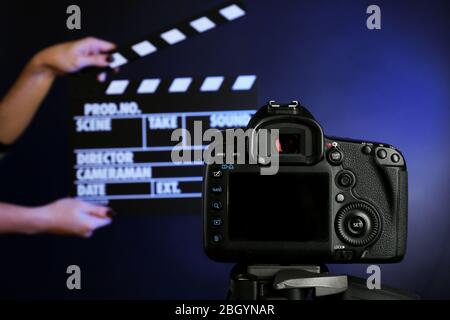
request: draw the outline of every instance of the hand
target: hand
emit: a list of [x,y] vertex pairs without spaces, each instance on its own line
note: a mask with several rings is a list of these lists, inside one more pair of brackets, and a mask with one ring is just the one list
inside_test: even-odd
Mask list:
[[67,42],[55,45],[42,50],[34,56],[31,63],[35,68],[35,70],[43,72],[49,72],[57,75],[76,72],[86,67],[92,66],[99,67],[107,67],[109,64],[109,56],[107,52],[112,50],[117,46],[110,42],[92,37],[88,37],[80,40]]
[[112,221],[108,214],[110,209],[106,207],[96,205],[71,198],[65,198],[41,207],[37,208],[42,218],[42,231],[56,234],[69,235],[75,235],[83,237],[90,237],[96,229],[109,225]]

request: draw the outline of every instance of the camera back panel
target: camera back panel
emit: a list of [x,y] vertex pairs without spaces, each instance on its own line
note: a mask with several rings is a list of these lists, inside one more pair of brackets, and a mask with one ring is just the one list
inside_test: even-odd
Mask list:
[[395,262],[401,260],[405,252],[407,217],[407,175],[405,162],[401,153],[390,145],[330,137],[324,137],[323,158],[313,165],[280,165],[277,175],[260,175],[260,164],[239,164],[207,165],[205,169],[203,196],[204,247],[208,256],[219,261],[259,263],[315,263],[338,262]]

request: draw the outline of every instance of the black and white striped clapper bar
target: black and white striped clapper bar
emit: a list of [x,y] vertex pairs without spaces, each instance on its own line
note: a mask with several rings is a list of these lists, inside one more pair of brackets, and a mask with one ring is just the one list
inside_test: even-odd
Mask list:
[[161,32],[157,32],[152,34],[138,42],[133,43],[129,46],[120,49],[112,54],[113,61],[109,64],[111,68],[121,67],[132,61],[148,56],[156,52],[186,40],[194,36],[199,35],[242,17],[246,15],[245,9],[240,1],[233,1],[210,10],[205,13],[179,23],[172,27],[163,29]]

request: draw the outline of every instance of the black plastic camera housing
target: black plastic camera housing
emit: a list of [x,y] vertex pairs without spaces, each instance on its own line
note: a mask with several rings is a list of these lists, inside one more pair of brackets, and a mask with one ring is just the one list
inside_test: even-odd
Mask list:
[[[406,249],[408,201],[407,196],[407,173],[405,159],[399,150],[387,144],[324,136],[322,128],[307,109],[294,102],[287,105],[281,105],[271,101],[253,116],[247,127],[255,133],[262,129],[279,129],[279,135],[275,145],[279,156],[279,171],[273,175],[261,175],[260,168],[267,166],[265,158],[251,164],[208,164],[205,168],[203,191],[203,212],[204,246],[207,255],[214,260],[226,262],[267,263],[398,262],[403,258]],[[258,157],[252,134],[245,145],[248,158]]]

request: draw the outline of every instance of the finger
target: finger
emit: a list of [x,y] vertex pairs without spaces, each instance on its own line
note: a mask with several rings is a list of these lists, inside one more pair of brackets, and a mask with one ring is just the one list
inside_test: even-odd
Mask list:
[[117,211],[116,211],[113,209],[109,207],[108,206],[107,216],[111,218],[112,218],[117,216]]
[[116,46],[114,43],[101,39],[93,37],[88,37],[90,38],[85,39],[86,43],[92,50],[96,51],[107,52],[112,50],[116,48]]
[[105,218],[91,217],[91,223],[92,231],[96,230],[96,229],[104,227],[112,223],[112,219],[108,218]]
[[100,67],[105,67],[109,66],[108,57],[110,55],[104,54],[94,54],[96,55],[91,55],[83,56],[79,57],[78,64],[78,68],[83,68],[91,66]]
[[[102,83],[105,82],[108,78],[108,72],[102,72],[97,75],[97,81]],[[111,71],[116,74],[120,72],[120,68],[115,68]],[[111,63],[112,61],[108,59],[107,58],[108,63]]]
[[88,213],[81,213],[81,218],[85,227],[81,229],[79,235],[83,237],[88,238],[92,236],[95,230],[104,227],[108,225],[112,222],[112,219],[108,218],[102,218],[93,216]]
[[94,234],[92,233],[94,232],[90,231],[88,232],[87,232],[81,235],[81,236],[85,238],[89,238]]
[[98,74],[97,77],[97,81],[101,82],[105,82],[107,78],[107,72],[102,72]]
[[108,211],[110,210],[108,207],[96,205],[91,203],[86,202],[82,202],[81,209],[87,213],[93,216],[99,217],[100,218],[104,218],[108,216]]

